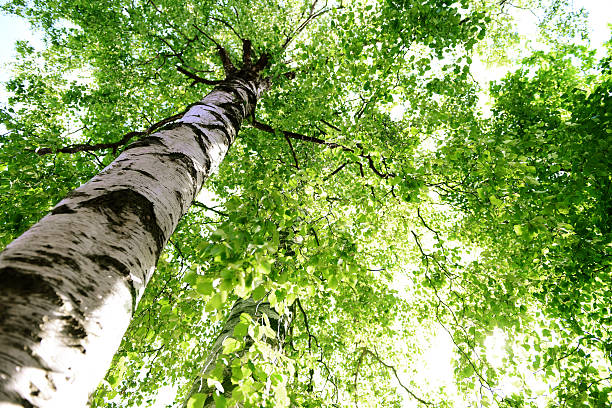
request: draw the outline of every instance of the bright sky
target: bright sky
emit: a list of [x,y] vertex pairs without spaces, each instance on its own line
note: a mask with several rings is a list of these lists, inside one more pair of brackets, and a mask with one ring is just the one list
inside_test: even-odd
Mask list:
[[[421,358],[422,366],[419,371],[425,378],[438,380],[429,383],[440,385],[448,385],[452,380],[452,344],[447,334],[440,328],[430,337],[430,347],[426,348]],[[8,71],[4,65],[15,57],[14,44],[16,40],[28,40],[37,48],[42,46],[41,38],[30,30],[29,24],[19,17],[0,15],[0,82],[6,81],[10,76]],[[589,25],[591,42],[594,47],[602,48],[603,43],[610,39],[610,30],[607,25],[612,23],[612,2],[608,0],[574,0],[574,7],[585,7],[589,12]],[[475,60],[473,67],[476,71],[474,75],[483,85],[488,81],[500,79],[506,74],[508,68],[497,68],[487,67]],[[497,355],[503,351],[503,334],[498,333],[488,339],[490,359],[502,358]],[[521,11],[515,8],[516,16],[521,20],[520,29],[526,34],[534,31],[533,24],[535,18],[527,11]],[[162,407],[171,402],[177,390],[172,387],[166,387],[158,393],[158,400],[154,408]],[[6,102],[6,95],[2,86],[0,86],[0,103]],[[407,397],[404,407],[414,407],[414,401]],[[409,379],[401,375],[405,383],[409,385]],[[403,392],[400,388],[398,392]]]

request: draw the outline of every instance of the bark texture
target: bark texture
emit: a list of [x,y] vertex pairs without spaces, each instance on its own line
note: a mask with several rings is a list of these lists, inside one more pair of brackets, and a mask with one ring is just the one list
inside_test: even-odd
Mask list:
[[[283,342],[291,322],[286,319],[282,319],[275,309],[271,308],[269,303],[265,302],[258,302],[250,298],[237,300],[233,306],[229,316],[224,325],[219,335],[213,344],[205,361],[200,376],[194,382],[191,390],[186,397],[183,407],[186,407],[192,395],[199,393],[206,395],[207,397],[202,408],[215,408],[213,396],[216,389],[214,386],[208,386],[206,378],[215,369],[217,361],[223,350],[223,341],[229,337],[233,337],[234,329],[240,321],[240,315],[243,313],[249,314],[254,321],[261,321],[262,315],[266,315],[269,320],[271,328],[276,332],[277,336],[275,339],[267,339],[267,342],[273,346],[277,346]],[[224,396],[229,399],[235,386],[231,381],[232,373],[230,368],[227,366],[223,373],[223,381],[221,381],[224,391]],[[254,341],[247,335],[245,338],[245,345],[241,353],[245,353]]]
[[237,133],[243,119],[251,114],[262,88],[257,75],[243,75],[239,72],[219,85],[201,101],[193,105],[181,119],[150,136],[129,146],[115,161],[90,181],[75,190],[53,208],[47,216],[7,247],[0,255],[0,407],[82,407],[105,373],[127,327],[136,304],[152,274],[160,252],[199,191],[203,182],[221,162]]

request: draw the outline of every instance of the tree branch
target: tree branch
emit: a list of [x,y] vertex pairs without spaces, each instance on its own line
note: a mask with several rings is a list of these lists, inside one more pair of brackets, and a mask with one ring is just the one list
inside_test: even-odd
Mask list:
[[193,26],[203,35],[208,39],[215,44],[222,63],[223,68],[226,75],[226,77],[236,72],[237,70],[233,64],[226,49],[222,46],[213,38],[201,29],[194,23]]
[[203,83],[207,85],[216,85],[221,83],[224,81],[218,80],[209,80],[201,77],[191,72],[180,66],[177,66],[176,69],[181,73],[185,75],[194,81],[192,84],[193,85],[197,83]]
[[165,125],[179,119],[184,115],[185,111],[182,112],[161,120],[148,127],[145,131],[134,131],[126,133],[121,139],[115,142],[91,144],[88,143],[76,144],[56,149],[50,148],[41,148],[36,151],[37,154],[41,156],[49,154],[86,152],[96,151],[111,148],[115,154],[118,147],[126,145],[132,138],[150,135],[152,133],[156,130]]
[[341,129],[337,127],[323,119],[319,120],[324,124],[333,129],[340,132],[341,130]]
[[239,33],[235,30],[233,26],[226,21],[222,19],[215,17],[211,16],[210,19],[217,21],[223,24],[229,28],[241,41],[245,41]]
[[[256,121],[253,116],[252,126],[260,130],[273,134],[281,133],[286,138],[311,142],[313,143],[322,145],[332,149],[336,148],[340,148],[345,151],[355,153],[355,150],[346,146],[324,140],[319,138],[288,131],[282,131],[276,130],[269,125]],[[363,153],[363,147],[359,143],[357,147],[361,149],[361,154],[357,155],[368,160],[368,167],[379,177],[385,179],[394,176],[394,174],[388,173],[383,173],[376,168],[371,155]],[[363,171],[362,172],[362,176],[364,176]],[[360,167],[361,163],[359,163]]]
[[385,363],[377,354],[377,353],[372,351],[365,347],[362,348],[363,351],[362,354],[368,354],[375,358],[381,365],[391,370],[393,373],[398,383],[408,394],[421,403],[428,406],[433,404],[429,402],[422,399],[416,395],[402,383],[394,366]]
[[253,66],[252,69],[256,72],[258,73],[264,69],[267,65],[271,56],[267,53],[263,53],[257,61]]
[[354,150],[350,148],[343,146],[333,142],[329,142],[323,139],[318,138],[287,131],[278,131],[273,128],[269,125],[253,120],[252,125],[254,128],[273,134],[280,133],[287,137],[292,139],[305,141],[326,146],[329,148],[341,148],[346,151],[354,152]]
[[252,65],[252,44],[251,40],[246,39],[245,41],[243,38],[242,43],[243,47],[242,48],[242,56],[243,66],[247,67],[251,67]]
[[210,207],[208,206],[203,203],[198,201],[194,201],[192,204],[193,206],[200,207],[218,214],[222,216],[224,216],[228,217],[229,216],[227,213],[214,209],[216,208]]
[[292,155],[294,160],[296,169],[300,169],[296,153],[294,149],[290,138],[286,135],[284,135],[285,138],[288,144]]
[[348,162],[346,162],[344,163],[323,179],[324,181],[327,180],[332,177],[339,172],[347,165],[350,163]]

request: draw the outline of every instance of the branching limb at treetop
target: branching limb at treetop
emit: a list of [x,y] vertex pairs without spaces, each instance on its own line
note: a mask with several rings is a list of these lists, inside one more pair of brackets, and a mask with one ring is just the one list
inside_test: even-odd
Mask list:
[[193,27],[197,30],[215,45],[219,54],[225,74],[228,76],[238,71],[237,70],[232,62],[226,49],[217,42],[214,38],[209,35],[198,26],[194,22]]
[[221,23],[230,29],[241,41],[245,41],[243,38],[231,24],[223,19],[212,16],[211,15],[210,19],[217,21]]
[[208,85],[216,85],[221,83],[223,81],[219,80],[209,80],[201,77],[195,74],[180,66],[176,66],[176,70],[193,80],[192,85],[191,83],[192,86],[198,83],[202,83]]
[[[309,13],[305,20],[301,23],[292,31],[288,34],[285,41],[282,46],[283,50],[287,48],[292,41],[314,20],[320,16],[328,12],[333,9],[327,7],[327,3],[318,10],[316,10],[316,6],[319,0],[313,0],[310,6]],[[341,4],[338,8],[342,8]]]
[[252,65],[252,44],[251,40],[245,39],[241,39],[242,43],[242,59],[243,65],[248,67]]

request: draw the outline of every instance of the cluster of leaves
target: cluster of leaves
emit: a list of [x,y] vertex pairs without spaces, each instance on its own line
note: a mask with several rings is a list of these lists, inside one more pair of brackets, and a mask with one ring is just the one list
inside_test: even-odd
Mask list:
[[[482,253],[461,275],[459,281],[466,289],[450,290],[451,295],[462,297],[462,306],[448,312],[462,314],[456,323],[455,340],[471,353],[464,356],[479,372],[467,369],[468,386],[477,377],[495,394],[492,384],[509,377],[552,384],[545,394],[557,404],[600,406],[608,404],[611,392],[608,373],[610,366],[610,311],[605,300],[610,294],[610,160],[610,74],[609,57],[597,65],[591,52],[580,46],[560,46],[549,52],[536,52],[523,62],[523,67],[490,88],[494,99],[493,116],[484,120],[474,117],[469,127],[454,129],[438,153],[433,167],[445,168],[444,176],[438,179],[440,196],[465,214],[450,235],[481,249]],[[503,327],[511,344],[523,343],[524,350],[509,349],[505,367],[495,370],[482,357],[486,355],[484,341],[494,327]],[[504,400],[511,406],[521,406],[537,396],[526,386],[521,386],[515,395]],[[517,367],[520,353],[530,360],[526,370]]]

